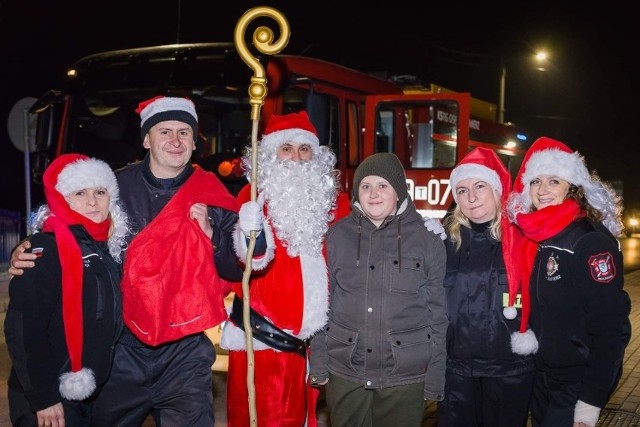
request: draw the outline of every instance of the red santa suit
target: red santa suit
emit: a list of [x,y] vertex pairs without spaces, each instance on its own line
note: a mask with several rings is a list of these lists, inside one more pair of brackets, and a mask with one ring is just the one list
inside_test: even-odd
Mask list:
[[[267,242],[266,254],[252,260],[253,273],[250,282],[250,308],[271,326],[300,340],[306,340],[326,324],[328,305],[328,276],[324,251],[323,234],[314,239],[318,249],[291,255],[294,238],[290,240],[278,228],[277,221],[269,211],[270,202],[268,194],[262,210],[266,219],[263,229]],[[309,386],[307,379],[306,347],[301,351],[285,351],[273,341],[256,339],[258,331],[254,326],[253,340],[254,358],[254,379],[258,425],[274,427],[316,425],[315,412],[318,390]],[[227,377],[227,414],[229,427],[249,426],[245,335],[239,324],[230,321],[225,324],[220,345],[229,350],[229,367]],[[281,116],[273,116],[261,141],[261,150],[267,150],[262,157],[270,155],[274,158],[278,146],[287,141],[311,145],[314,159],[328,153],[326,147],[319,148],[316,130],[303,112]],[[335,191],[323,217],[325,228],[329,226],[329,222],[349,213],[349,202],[346,194]],[[246,254],[246,238],[238,228],[235,243],[239,259],[244,261]],[[250,200],[250,186],[248,185],[237,196],[241,205]],[[233,287],[237,305],[242,301],[242,289],[239,283]],[[266,190],[259,194],[259,200],[265,196]],[[298,180],[293,185],[302,186]],[[329,178],[338,179],[332,174]]]

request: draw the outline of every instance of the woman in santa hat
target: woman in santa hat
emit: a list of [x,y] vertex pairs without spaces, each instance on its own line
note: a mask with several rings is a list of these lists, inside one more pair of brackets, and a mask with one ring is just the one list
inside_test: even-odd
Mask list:
[[534,142],[524,158],[508,203],[508,215],[524,234],[514,242],[513,254],[522,275],[523,313],[529,314],[524,305],[530,305],[530,325],[538,340],[538,349],[535,355],[536,375],[531,405],[531,419],[534,427],[595,426],[600,414],[618,383],[621,374],[624,352],[630,338],[630,300],[623,288],[624,282],[622,254],[617,237],[622,233],[621,212],[621,199],[610,186],[588,171],[583,158],[561,142],[544,137]]
[[[535,339],[526,324],[522,324],[522,316],[514,304],[518,291],[509,251],[512,225],[503,211],[511,188],[511,176],[494,150],[478,147],[461,160],[449,177],[456,208],[443,220],[448,236],[445,245],[447,249],[447,271],[444,283],[447,296],[447,307],[450,322],[447,337],[447,367],[444,400],[438,404],[438,426],[443,427],[471,427],[476,426],[513,427],[526,425],[534,375],[533,359],[530,353],[535,349]],[[528,337],[530,342],[528,348],[512,347],[512,342],[526,341]]]
[[25,270],[23,275],[13,277],[9,285],[10,300],[4,325],[7,346],[13,366],[10,374],[8,396],[12,425],[28,427],[89,426],[90,402],[108,376],[112,360],[112,349],[122,329],[120,283],[121,274],[120,263],[125,237],[128,232],[126,216],[118,204],[119,191],[115,176],[106,162],[76,154],[67,154],[59,157],[48,167],[43,176],[44,191],[47,204],[40,207],[34,219],[33,230],[43,230],[30,236],[31,252],[40,254],[35,267]]

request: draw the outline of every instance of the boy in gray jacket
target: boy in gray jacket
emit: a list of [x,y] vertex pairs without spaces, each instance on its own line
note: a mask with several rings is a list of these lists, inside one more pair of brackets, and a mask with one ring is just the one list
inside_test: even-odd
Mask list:
[[351,214],[338,222],[330,229],[326,240],[330,281],[330,306],[328,324],[311,340],[311,384],[318,386],[326,385],[326,396],[333,426],[393,425],[397,427],[421,426],[425,399],[439,401],[443,399],[446,355],[445,339],[448,322],[443,284],[446,262],[446,252],[442,239],[423,226],[423,219],[408,196],[404,169],[398,158],[392,153],[377,153],[367,158],[357,169],[354,176]]

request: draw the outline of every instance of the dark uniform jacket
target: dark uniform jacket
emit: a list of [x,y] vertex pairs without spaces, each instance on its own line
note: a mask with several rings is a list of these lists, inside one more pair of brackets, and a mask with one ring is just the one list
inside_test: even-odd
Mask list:
[[[38,233],[30,236],[31,248],[43,248],[42,254],[34,268],[25,269],[23,275],[12,277],[9,289],[10,300],[4,326],[7,346],[13,365],[9,380],[9,388],[26,395],[33,411],[44,409],[62,400],[59,390],[59,375],[70,370],[70,363],[66,344],[62,314],[62,299],[61,268],[55,238],[52,233]],[[106,242],[95,242],[80,224],[70,227],[79,244],[83,259],[83,338],[82,365],[95,373],[96,393],[106,380],[112,364],[113,347],[122,329],[120,283],[120,265],[110,256]]]
[[583,381],[579,399],[592,405],[603,408],[619,380],[621,374],[624,351],[630,339],[631,329],[629,320],[630,306],[629,296],[623,289],[624,280],[622,254],[619,243],[602,224],[583,219],[572,223],[558,235],[540,243],[531,278],[531,311],[530,322],[540,344],[535,358],[537,367],[556,379],[563,381]]
[[447,337],[447,370],[463,376],[476,377],[498,377],[515,375],[533,371],[534,367],[532,356],[521,356],[512,352],[510,344],[510,335],[518,330],[520,324],[521,310],[513,321],[506,319],[503,314],[503,308],[508,301],[508,285],[501,244],[491,237],[488,227],[489,223],[472,225],[472,229],[461,225],[462,246],[456,252],[454,242],[448,239],[444,242],[447,249],[447,269],[444,284],[447,297],[447,309],[450,322]]

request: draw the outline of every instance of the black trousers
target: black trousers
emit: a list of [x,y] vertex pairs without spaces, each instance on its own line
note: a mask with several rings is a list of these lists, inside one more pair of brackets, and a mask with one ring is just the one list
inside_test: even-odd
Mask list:
[[532,427],[572,427],[573,423],[575,406],[577,402],[581,387],[581,382],[565,382],[554,379],[542,371],[537,371],[531,406]]
[[531,372],[519,375],[499,377],[473,377],[463,376],[447,371],[446,376],[445,397],[443,401],[438,403],[438,427],[511,427],[526,426],[535,372]]
[[152,415],[157,427],[210,427],[214,425],[211,367],[215,360],[215,350],[210,340],[203,334],[183,338],[178,341],[155,348],[145,347],[131,347],[121,344],[116,346],[112,371],[108,380],[95,401],[93,415],[96,427],[139,427],[148,415]]

